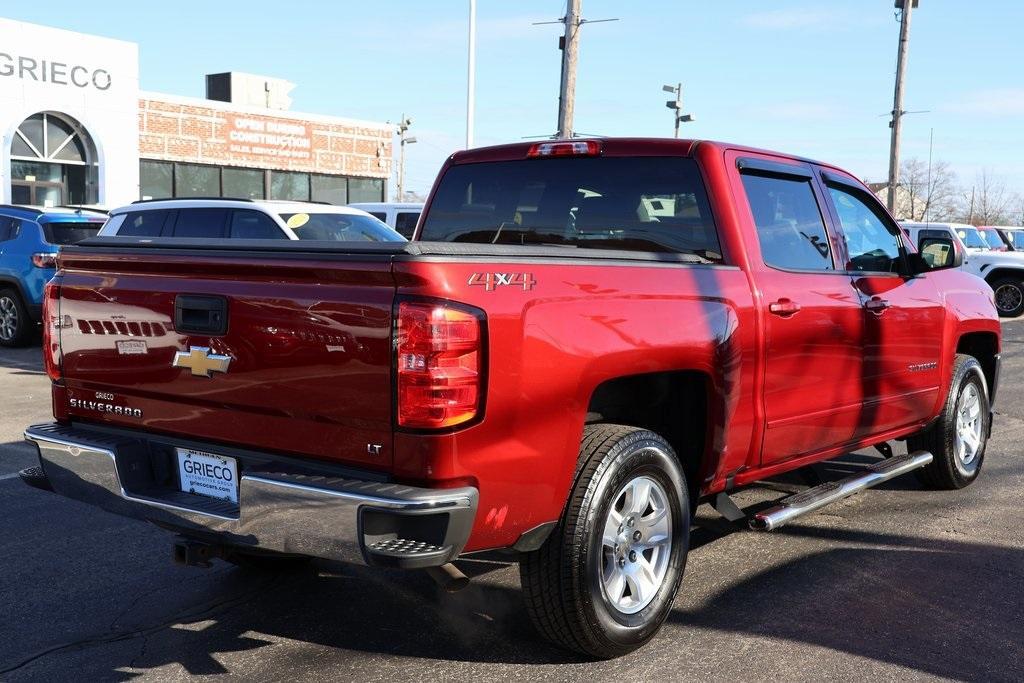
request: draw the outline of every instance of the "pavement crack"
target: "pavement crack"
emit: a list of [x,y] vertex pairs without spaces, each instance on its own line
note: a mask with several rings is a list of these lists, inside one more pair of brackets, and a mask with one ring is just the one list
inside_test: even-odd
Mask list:
[[168,619],[153,625],[99,636],[92,636],[48,647],[24,658],[13,665],[0,669],[0,675],[9,674],[50,655],[60,652],[94,646],[127,641],[140,637],[144,638],[184,621],[195,621],[225,613],[258,595],[284,582],[285,574],[272,577],[251,590],[230,598],[201,604],[194,607],[177,613]]

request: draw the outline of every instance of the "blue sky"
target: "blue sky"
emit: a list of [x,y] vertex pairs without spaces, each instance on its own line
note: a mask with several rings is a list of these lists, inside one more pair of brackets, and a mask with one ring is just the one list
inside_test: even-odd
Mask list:
[[[576,104],[576,130],[590,134],[659,136],[672,134],[672,120],[661,85],[684,81],[685,106],[698,120],[683,126],[686,136],[733,141],[792,152],[837,163],[863,178],[880,181],[886,175],[889,134],[885,113],[891,109],[897,32],[892,0],[732,0],[728,2],[583,0],[587,19],[620,18],[583,27]],[[293,110],[396,122],[403,112],[415,118],[412,132],[421,142],[408,148],[408,189],[426,191],[446,154],[464,144],[467,1],[279,1],[145,3],[113,1],[48,0],[44,3],[4,3],[3,16],[139,42],[142,89],[202,97],[205,73],[238,70],[285,78],[295,83]],[[934,127],[934,158],[950,162],[962,183],[969,186],[983,167],[1001,177],[1013,192],[1024,192],[1024,1],[994,0],[984,4],[950,0],[924,0],[913,16],[905,109],[930,111],[905,117],[904,155],[927,159],[929,132]],[[555,129],[559,75],[558,25],[534,26],[532,22],[558,19],[563,14],[564,0],[478,1],[476,145],[490,144],[549,134]]]

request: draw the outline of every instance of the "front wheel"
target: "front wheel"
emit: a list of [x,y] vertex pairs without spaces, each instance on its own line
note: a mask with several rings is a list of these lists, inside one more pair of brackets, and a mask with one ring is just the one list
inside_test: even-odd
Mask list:
[[949,394],[938,419],[926,430],[907,439],[908,451],[927,450],[933,454],[933,462],[917,471],[919,479],[929,488],[952,490],[966,487],[978,477],[984,458],[989,430],[990,410],[987,386],[979,362],[971,356],[960,354],[955,357],[953,373]]
[[1024,313],[1024,281],[1017,278],[1000,278],[992,283],[997,311],[1000,317],[1016,317]]
[[652,639],[668,615],[681,582],[689,543],[690,510],[685,478],[673,448],[660,436],[650,431],[632,427],[602,424],[586,426],[580,452],[581,466],[561,521],[543,546],[523,558],[519,568],[530,617],[541,634],[554,643],[592,657],[611,658],[633,651]]

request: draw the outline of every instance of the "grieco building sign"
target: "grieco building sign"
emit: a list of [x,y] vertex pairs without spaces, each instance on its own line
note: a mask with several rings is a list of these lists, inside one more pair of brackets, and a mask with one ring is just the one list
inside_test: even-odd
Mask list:
[[43,205],[96,204],[113,208],[143,198],[214,196],[281,199],[310,199],[334,203],[383,200],[391,171],[393,126],[385,123],[287,111],[290,99],[269,97],[272,87],[293,86],[279,79],[235,73],[211,74],[207,81],[207,99],[139,91],[138,44],[0,18],[0,203]]
[[108,90],[112,84],[112,77],[108,70],[100,68],[95,69],[80,65],[70,65],[64,62],[25,56],[16,56],[0,51],[0,77],[11,77],[51,83],[59,85],[68,85],[83,88],[93,87],[99,90]]

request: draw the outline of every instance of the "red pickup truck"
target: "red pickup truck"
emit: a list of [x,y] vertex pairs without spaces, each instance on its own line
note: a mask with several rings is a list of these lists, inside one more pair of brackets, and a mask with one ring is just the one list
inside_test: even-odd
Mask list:
[[[459,575],[450,561],[469,553],[502,550],[519,559],[526,604],[540,633],[565,647],[596,657],[620,656],[650,640],[668,615],[684,570],[692,511],[702,500],[733,520],[742,516],[728,494],[744,485],[863,447],[877,446],[886,458],[850,478],[812,488],[751,517],[754,528],[769,529],[842,496],[914,469],[931,488],[960,489],[978,477],[989,435],[999,368],[1000,328],[989,287],[955,268],[963,257],[952,240],[926,239],[918,253],[865,185],[835,166],[722,143],[643,139],[597,139],[515,144],[456,153],[444,164],[412,242],[219,241],[121,237],[97,238],[64,250],[45,298],[45,364],[52,383],[55,423],[28,428],[42,467],[23,474],[29,483],[176,531],[178,560],[196,565],[218,556],[241,564],[313,557]],[[906,439],[909,454],[893,456],[887,441]]]

